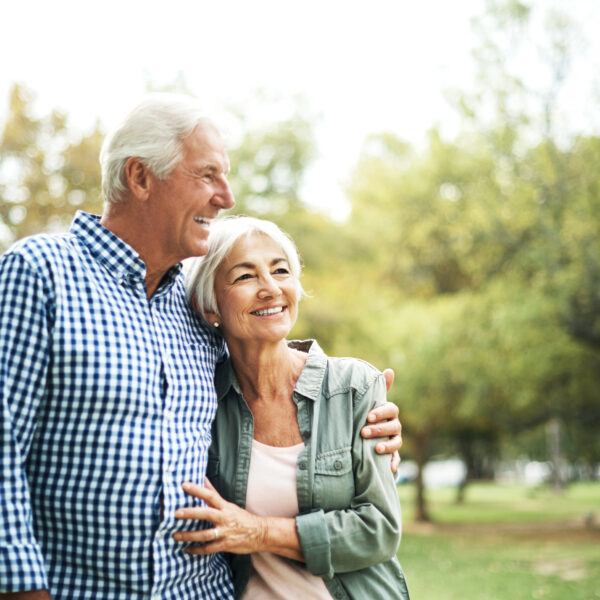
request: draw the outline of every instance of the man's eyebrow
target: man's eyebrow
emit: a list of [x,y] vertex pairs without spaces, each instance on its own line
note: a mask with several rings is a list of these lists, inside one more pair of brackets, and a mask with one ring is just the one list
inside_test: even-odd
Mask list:
[[230,167],[229,163],[223,171],[219,166],[212,163],[207,163],[198,167],[195,171],[204,173],[207,172],[213,173],[217,173],[222,171],[225,176],[229,175]]

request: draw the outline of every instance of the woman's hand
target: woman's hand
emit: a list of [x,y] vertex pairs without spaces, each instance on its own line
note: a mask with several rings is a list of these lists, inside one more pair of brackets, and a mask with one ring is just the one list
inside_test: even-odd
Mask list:
[[202,555],[225,551],[240,554],[244,554],[261,551],[263,547],[267,532],[267,520],[251,513],[223,499],[209,481],[205,478],[205,487],[191,483],[182,483],[185,492],[206,502],[207,506],[178,509],[175,513],[175,518],[183,520],[187,519],[204,520],[214,523],[214,528],[194,531],[181,531],[174,534],[174,539],[181,542],[199,542],[203,545],[191,546],[185,550],[191,554]]
[[[367,425],[361,429],[361,434],[363,438],[390,438],[377,443],[376,448],[376,452],[380,454],[392,453],[391,466],[391,470],[395,473],[401,461],[398,450],[402,447],[402,426],[398,418],[399,410],[397,406],[390,402],[386,403],[370,411],[367,417]],[[386,382],[388,392],[393,384],[394,377],[394,373],[392,369],[387,369],[383,372]]]
[[218,552],[229,552],[239,554],[246,554],[254,552],[270,552],[300,561],[304,561],[304,556],[301,549],[294,518],[272,517],[264,517],[253,514],[222,498],[206,477],[204,487],[190,483],[182,483],[184,491],[205,501],[208,506],[178,509],[175,513],[176,519],[194,519],[210,521],[214,524],[214,528],[187,532],[181,531],[174,534],[174,540],[182,542],[199,542],[203,545],[187,547],[185,551],[190,554],[203,555]]

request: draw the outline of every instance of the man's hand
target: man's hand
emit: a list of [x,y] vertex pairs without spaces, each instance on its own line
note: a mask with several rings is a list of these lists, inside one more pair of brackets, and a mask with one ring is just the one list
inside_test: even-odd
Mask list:
[[[398,452],[402,445],[402,426],[398,418],[399,411],[396,405],[390,402],[385,402],[387,403],[374,409],[367,414],[367,424],[361,431],[361,435],[365,438],[382,438],[389,437],[389,439],[378,442],[376,446],[376,452],[380,454],[391,453],[392,455],[391,466],[392,472],[396,472],[401,460]],[[392,369],[387,369],[383,372],[386,382],[388,392],[393,384],[394,377],[394,373]]]

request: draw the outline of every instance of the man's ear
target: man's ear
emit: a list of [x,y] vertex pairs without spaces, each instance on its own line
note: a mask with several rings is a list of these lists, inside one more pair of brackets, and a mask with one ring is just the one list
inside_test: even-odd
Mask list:
[[143,163],[139,157],[132,157],[127,160],[125,168],[125,173],[126,179],[130,192],[135,198],[141,201],[147,200],[150,190],[151,180],[150,182],[151,174],[147,166]]

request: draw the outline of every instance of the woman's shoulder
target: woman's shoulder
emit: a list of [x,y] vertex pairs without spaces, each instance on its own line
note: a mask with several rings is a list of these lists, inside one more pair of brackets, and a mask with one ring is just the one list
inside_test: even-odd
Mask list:
[[361,359],[353,357],[328,357],[327,387],[330,393],[351,389],[362,395],[366,391],[380,378],[383,380],[383,374],[371,364]]
[[292,347],[308,352],[307,364],[310,368],[311,363],[321,363],[325,368],[322,392],[327,396],[352,390],[358,394],[362,394],[373,385],[378,378],[384,379],[382,373],[369,363],[361,359],[352,357],[337,357],[327,356],[319,346],[315,340],[305,340],[291,342]]

